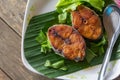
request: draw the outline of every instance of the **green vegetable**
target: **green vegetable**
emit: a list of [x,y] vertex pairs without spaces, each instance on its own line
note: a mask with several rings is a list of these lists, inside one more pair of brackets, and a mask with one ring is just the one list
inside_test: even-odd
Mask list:
[[39,43],[41,46],[41,52],[45,53],[50,52],[52,47],[51,46],[49,40],[48,40],[46,35],[44,34],[42,30],[40,30],[40,32],[38,36],[37,35],[36,39]]
[[61,60],[54,63],[51,63],[50,60],[46,60],[45,64],[43,65],[46,67],[57,69],[59,69],[65,71],[67,70],[67,68],[64,63],[64,60]]
[[105,46],[107,43],[107,39],[106,41],[105,34],[100,41],[96,43],[90,42],[86,43],[88,44],[90,49],[96,54],[101,56],[102,55],[105,53]]
[[52,64],[52,67],[55,68],[62,68],[60,67],[64,66],[64,60],[62,60],[57,62],[56,62]]
[[97,46],[105,45],[107,41],[105,38],[105,36],[103,36],[102,39],[103,40],[101,40],[97,43],[90,42],[90,45],[93,47],[99,47]]
[[99,10],[100,11],[102,11],[102,7],[103,8],[105,3],[104,0],[59,0],[56,6],[56,7],[59,13],[60,12],[71,11],[75,10],[77,6],[84,3],[85,2],[89,3],[91,6]]
[[94,58],[97,56],[91,49],[87,48],[86,51],[86,57],[85,57],[88,63],[90,63],[93,59]]
[[40,44],[43,43],[45,43],[44,40],[45,42],[47,38],[46,37],[42,30],[41,29],[39,35],[36,39]]
[[64,66],[59,69],[65,71],[69,69],[65,66]]
[[65,12],[63,13],[58,15],[59,23],[66,23],[67,16],[67,12]]
[[58,12],[60,13],[64,12],[68,12],[76,10],[76,7],[82,3],[78,0],[59,0],[58,4],[56,6]]
[[51,63],[50,60],[46,60],[45,64],[43,65],[46,67],[51,67]]
[[[103,53],[100,57],[97,53],[95,53],[97,56],[94,57],[91,62],[87,63],[89,62],[86,60],[85,60],[81,62],[76,63],[75,61],[70,61],[72,60],[65,59],[64,58],[56,54],[55,53],[53,50],[48,53],[50,54],[42,54],[44,53],[40,51],[41,49],[41,44],[37,42],[35,38],[37,37],[41,30],[42,30],[42,31],[47,38],[47,36],[45,34],[49,27],[55,24],[58,24],[58,13],[55,11],[53,11],[51,12],[40,15],[38,15],[32,18],[27,28],[24,41],[24,51],[25,57],[29,63],[34,69],[43,74],[47,77],[52,78],[58,77],[60,76],[69,74],[83,69],[97,65],[102,63],[104,56],[104,55]],[[59,69],[48,68],[44,66],[44,65],[46,61],[46,60],[50,60],[50,62],[56,62],[60,60],[63,60],[63,58],[65,62],[65,65],[61,67],[67,66],[67,71],[63,71]],[[115,46],[114,47],[112,54],[111,59],[112,60],[120,59],[120,36],[117,41]],[[87,46],[90,50],[92,50],[93,53],[94,51],[91,49],[90,48],[90,46]],[[94,47],[94,50],[96,50],[96,48],[101,49],[97,47]],[[100,42],[98,42],[93,42],[97,44],[98,43]],[[86,52],[86,54],[90,54],[88,53]],[[101,42],[102,38],[100,41]]]
[[105,51],[103,46],[100,46],[99,49],[99,54],[100,56],[106,53],[105,52]]
[[95,8],[101,12],[104,6],[104,2],[105,4],[104,0],[59,0],[56,6],[57,12],[58,10],[59,15],[58,18],[59,16],[58,20],[59,18],[59,23],[65,23],[67,19],[67,14],[72,11],[76,10],[77,6],[85,3],[89,3],[91,6]]
[[104,0],[80,0],[83,1],[88,2],[91,6],[99,10],[100,11],[102,11],[102,7],[103,8],[105,3]]
[[94,42],[88,41],[86,40],[87,47],[86,52],[86,59],[88,62],[89,64],[94,58],[94,57],[103,55],[104,54],[106,49],[105,46],[106,44],[107,46],[107,41],[105,37],[106,37],[105,32],[102,38],[103,39],[98,40],[100,41]]

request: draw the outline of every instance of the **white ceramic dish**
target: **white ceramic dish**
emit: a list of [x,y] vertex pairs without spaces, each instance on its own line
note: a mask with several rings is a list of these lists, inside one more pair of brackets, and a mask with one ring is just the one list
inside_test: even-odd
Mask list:
[[[24,54],[24,37],[27,27],[28,23],[31,18],[32,17],[36,15],[51,11],[55,10],[55,4],[56,4],[58,0],[28,0],[28,2],[26,8],[24,19],[23,25],[22,38],[21,53],[22,60],[24,65],[25,65],[26,68],[35,73],[42,75],[42,74],[38,72],[33,68],[32,67],[27,61]],[[97,80],[98,75],[101,65],[97,65],[97,66],[92,67],[82,70],[66,75],[57,77],[57,78],[67,80]],[[120,60],[118,60],[110,62],[107,72],[106,80],[111,80],[117,77],[120,73],[120,67],[119,69],[120,64]]]

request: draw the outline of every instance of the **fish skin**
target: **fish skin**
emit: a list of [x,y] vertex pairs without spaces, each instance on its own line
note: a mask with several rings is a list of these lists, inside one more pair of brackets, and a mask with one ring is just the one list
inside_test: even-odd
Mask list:
[[101,21],[99,17],[94,11],[87,7],[83,5],[79,5],[81,6],[78,6],[76,11],[73,11],[71,12],[72,16],[72,22],[73,28],[74,28],[84,37],[91,40],[97,40],[102,34],[102,26]]
[[75,60],[76,62],[81,61],[84,59],[85,55],[86,44],[82,36],[70,26],[62,24],[58,24],[60,25],[54,25],[48,29],[47,35],[51,45],[54,51],[58,53],[56,54],[58,54],[70,60]]

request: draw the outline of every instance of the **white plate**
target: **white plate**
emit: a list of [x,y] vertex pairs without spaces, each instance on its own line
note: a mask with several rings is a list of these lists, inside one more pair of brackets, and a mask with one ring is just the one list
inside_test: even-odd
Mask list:
[[[23,25],[22,38],[21,54],[23,63],[27,69],[28,68],[31,71],[38,74],[43,75],[37,71],[33,68],[32,67],[27,61],[24,54],[24,46],[23,48],[24,44],[23,45],[24,41],[24,37],[28,23],[31,18],[32,17],[36,15],[51,11],[55,10],[55,4],[56,4],[58,0],[28,0],[28,2],[26,8],[24,19]],[[96,65],[98,66],[90,67],[86,69],[81,70],[67,75],[57,77],[57,78],[67,80],[97,80],[98,75],[101,65]],[[111,80],[117,77],[120,73],[120,67],[119,69],[120,64],[120,60],[118,60],[110,62],[107,72],[106,80]]]

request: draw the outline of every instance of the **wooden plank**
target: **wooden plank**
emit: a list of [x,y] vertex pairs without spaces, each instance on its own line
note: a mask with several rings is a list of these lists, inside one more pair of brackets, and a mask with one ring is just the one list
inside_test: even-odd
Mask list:
[[10,79],[0,68],[0,80],[10,80]]
[[28,0],[0,0],[0,16],[9,26],[10,24],[10,27],[16,31],[20,36],[22,32],[22,26],[24,15],[26,5],[27,1]]
[[[19,79],[24,80],[51,80],[46,78],[45,78],[41,76],[34,74],[26,69],[23,65],[21,61],[20,54],[20,40],[21,40],[19,36],[18,36],[5,24],[0,20],[0,67],[7,73],[15,80],[21,80]],[[22,31],[22,25],[24,14],[25,9],[27,0],[0,0],[0,17],[14,30],[20,35],[21,35]],[[0,70],[0,80],[9,80],[6,75],[2,72]],[[118,80],[120,80],[120,78],[115,79]]]
[[10,28],[1,20],[0,21],[0,68],[6,73],[14,80],[51,80],[49,79],[48,79],[39,75],[35,74],[34,74],[26,69],[23,65],[21,60],[20,49],[21,38]]

